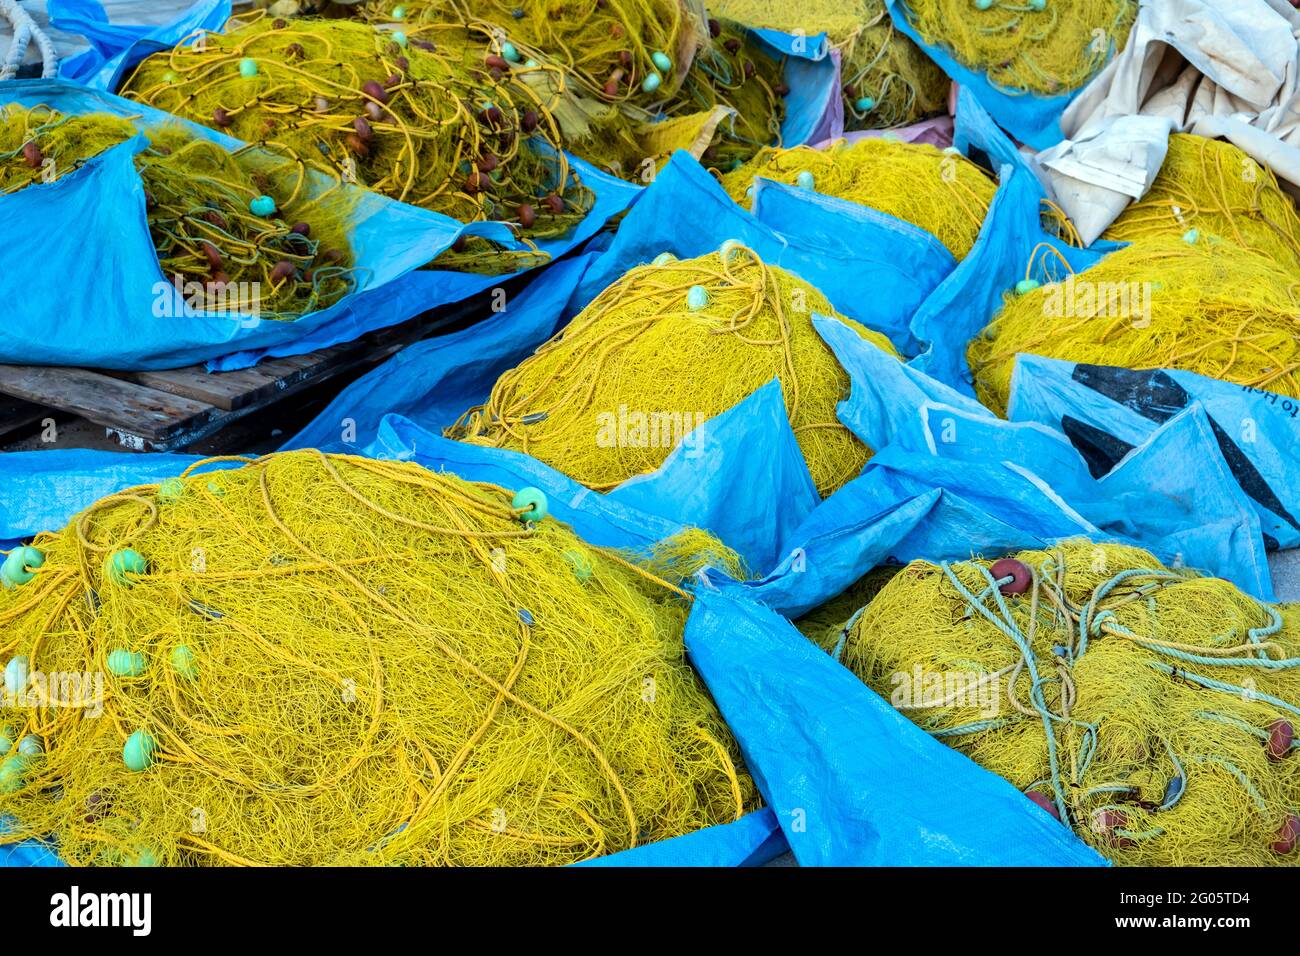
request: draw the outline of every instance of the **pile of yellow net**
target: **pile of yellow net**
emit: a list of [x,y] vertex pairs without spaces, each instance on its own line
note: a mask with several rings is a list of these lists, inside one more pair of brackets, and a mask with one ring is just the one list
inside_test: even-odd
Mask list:
[[1146,196],[1130,205],[1104,235],[1104,239],[1135,241],[1156,237],[1182,237],[1226,240],[1268,256],[1279,265],[1300,273],[1300,215],[1292,198],[1281,189],[1273,172],[1230,143],[1187,134],[1172,134],[1164,164]]
[[[701,423],[729,409],[774,378],[781,380],[788,415],[818,491],[826,495],[856,475],[868,458],[869,450],[836,419],[836,404],[848,394],[849,378],[812,326],[812,313],[838,317],[829,302],[813,287],[780,268],[767,266],[750,250],[730,242],[718,253],[683,261],[662,261],[633,269],[599,295],[567,327],[523,363],[499,377],[486,404],[468,411],[447,435],[470,442],[526,452],[595,490],[607,490],[634,476],[655,470],[676,446],[687,453],[702,453],[690,444],[689,433]],[[885,337],[839,316],[869,342],[897,356]]]
[[[149,145],[135,157],[145,191],[146,215],[163,274],[195,309],[252,314],[283,321],[332,305],[355,287],[352,250],[347,236],[348,197],[344,190],[321,192],[306,185],[301,167],[249,147],[232,152],[173,125],[148,131]],[[102,112],[69,116],[40,105],[29,109],[11,106],[0,109],[0,194],[59,179],[104,150],[130,139],[137,132],[132,121]]]
[[[511,69],[498,69],[486,34],[460,26],[430,26],[417,36],[356,22],[306,19],[289,21],[253,14],[228,24],[225,33],[188,37],[172,50],[145,58],[127,82],[122,94],[292,158],[294,162],[465,222],[495,220],[512,223],[525,241],[564,235],[591,208],[592,196],[573,173],[560,150],[560,133],[545,101]],[[509,254],[472,239],[470,246],[438,261],[440,265],[484,271],[509,270],[540,257],[535,248]]]
[[786,88],[782,78],[784,64],[766,52],[747,31],[725,21],[705,20],[698,10],[677,0],[659,0],[650,6],[601,1],[594,9],[534,0],[512,0],[494,5],[466,5],[458,0],[415,0],[409,3],[373,3],[363,11],[368,20],[399,25],[414,39],[460,24],[489,37],[494,65],[533,87],[548,104],[568,150],[617,176],[647,183],[676,149],[685,149],[708,164],[726,169],[750,157],[762,146],[779,143]]
[[6,557],[0,603],[5,671],[0,810],[12,824],[0,840],[55,837],[60,857],[74,864],[413,864],[536,865],[573,862],[730,821],[756,805],[755,791],[716,707],[685,660],[681,636],[688,603],[677,586],[613,553],[590,547],[546,513],[545,497],[532,488],[516,493],[403,464],[295,451],[268,456],[236,469],[187,474],[103,498],[57,533],[46,533]]
[[967,355],[979,399],[994,411],[1005,413],[1016,353],[1030,353],[1075,362],[1135,369],[1178,369],[1300,398],[1300,276],[1266,257],[1228,242],[1202,237],[1194,241],[1151,238],[1111,254],[1089,270],[1008,298],[993,322],[968,346]]
[[1138,0],[907,0],[908,20],[926,42],[946,49],[959,63],[986,76],[999,87],[1045,95],[1062,94],[1081,87],[1126,43],[1138,10]]
[[826,34],[829,44],[840,53],[846,130],[891,128],[908,124],[945,109],[949,79],[910,39],[895,29],[883,0],[853,0],[847,4],[826,0],[810,0],[796,4],[778,0],[723,0],[714,7],[718,14],[749,26],[777,30],[797,35]]
[[959,261],[966,257],[977,238],[998,186],[976,165],[955,151],[943,151],[926,144],[909,144],[886,138],[861,140],[851,144],[841,142],[822,150],[804,146],[787,149],[765,149],[743,166],[720,177],[724,189],[738,204],[749,205],[746,197],[756,177],[799,186],[876,209],[924,229],[942,242]]
[[1021,789],[1109,859],[1121,864],[1156,866],[1293,864],[1300,823],[1300,759],[1293,754],[1294,724],[1300,711],[1300,607],[1260,604],[1225,581],[1169,570],[1141,549],[1075,541],[995,562],[911,563],[844,629],[842,662],[919,726]]
[[429,27],[451,24],[478,24],[510,45],[500,53],[510,63],[545,62],[564,69],[566,77],[592,95],[611,101],[645,106],[656,102],[678,90],[697,51],[704,41],[704,27],[684,0],[474,0],[376,0],[365,7],[362,14],[375,23],[399,23],[410,37],[424,36]]

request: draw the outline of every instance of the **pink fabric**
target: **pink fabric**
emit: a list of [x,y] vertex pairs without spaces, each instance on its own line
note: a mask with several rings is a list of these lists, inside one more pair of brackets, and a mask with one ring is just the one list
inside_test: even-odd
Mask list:
[[816,144],[816,148],[825,148],[835,142],[841,140],[853,143],[861,140],[889,136],[908,143],[921,143],[943,148],[953,145],[954,120],[949,116],[940,116],[910,125],[889,130],[865,130],[845,133],[839,137],[822,140]]

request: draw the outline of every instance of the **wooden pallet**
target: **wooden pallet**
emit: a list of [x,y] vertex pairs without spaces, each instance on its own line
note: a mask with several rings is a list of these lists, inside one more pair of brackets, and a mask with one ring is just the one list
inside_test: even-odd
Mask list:
[[484,309],[482,298],[439,309],[402,324],[373,332],[355,341],[301,355],[262,361],[252,368],[211,374],[201,365],[165,371],[122,372],[63,367],[0,365],[0,435],[40,420],[53,409],[101,425],[123,448],[135,451],[173,451],[209,437],[246,416],[338,376],[375,366],[410,344],[453,325],[467,323]]

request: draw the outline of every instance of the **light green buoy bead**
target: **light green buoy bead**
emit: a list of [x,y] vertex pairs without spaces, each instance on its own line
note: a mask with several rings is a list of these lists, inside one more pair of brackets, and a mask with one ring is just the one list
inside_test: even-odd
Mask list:
[[524,64],[525,68],[531,69],[536,68],[540,66],[539,62],[534,59],[530,58]]
[[402,48],[407,48],[408,40],[404,32],[396,31],[391,34],[392,39]]
[[391,16],[395,20],[403,20],[406,14],[405,6],[398,6],[393,9]]
[[145,730],[137,730],[129,736],[123,747],[123,759],[127,768],[134,772],[141,772],[147,769],[154,763],[157,746],[156,740]]
[[974,4],[977,9],[983,11],[989,10],[993,5],[994,0],[974,0]]
[[104,568],[105,574],[113,583],[123,586],[130,586],[135,582],[127,575],[143,575],[147,569],[147,560],[133,549],[125,548],[112,553],[106,558]]
[[742,248],[742,244],[738,240],[732,239],[728,239],[722,243],[719,249],[720,258],[725,263],[736,253]]
[[663,266],[669,263],[677,261],[677,257],[673,254],[668,252],[661,253],[653,259],[651,265],[658,267]]
[[1015,290],[1018,295],[1025,295],[1039,288],[1040,284],[1037,280],[1031,279],[1024,279],[1017,283]]
[[129,867],[155,867],[159,865],[156,853],[150,848],[144,847],[142,848],[137,848],[127,860],[125,865]]
[[697,285],[692,287],[688,290],[687,299],[687,304],[689,309],[693,311],[700,311],[708,305],[709,301],[709,296],[707,290],[701,286]]
[[159,499],[166,503],[174,503],[178,501],[183,497],[185,486],[183,481],[175,477],[165,479],[160,485],[159,490]]
[[522,58],[514,44],[506,41],[502,46],[502,56],[507,60],[511,62],[519,62]]
[[11,550],[0,566],[0,576],[6,588],[19,586],[28,583],[34,576],[34,570],[44,565],[44,552],[30,545],[21,545]]
[[265,195],[261,195],[250,201],[249,206],[250,212],[259,217],[266,218],[275,214],[276,210],[276,203],[272,197]]
[[1199,239],[1199,230],[1194,228],[1187,231],[1182,237],[1183,241],[1188,244],[1194,245]]
[[182,677],[192,680],[197,676],[197,665],[194,653],[187,645],[179,645],[172,650],[170,657],[170,663],[174,670]]
[[39,756],[44,753],[43,741],[39,737],[32,735],[26,735],[18,741],[17,749],[20,754],[25,756],[32,757]]
[[662,72],[668,72],[672,66],[672,61],[666,54],[661,51],[653,51],[651,58],[656,68]]
[[858,99],[855,105],[860,112],[864,112],[872,110],[877,102],[871,96],[863,96]]
[[29,672],[28,657],[19,655],[9,660],[4,669],[4,688],[7,695],[12,697],[23,693],[27,688]]
[[806,190],[813,190],[815,185],[815,178],[812,171],[804,170],[799,172],[796,178],[796,183],[799,188]]
[[11,794],[21,789],[25,782],[24,776],[27,763],[26,759],[17,754],[11,754],[0,761],[0,793]]
[[659,75],[654,73],[649,73],[643,80],[641,86],[642,90],[647,93],[652,93],[660,87],[661,83],[661,79]]
[[525,509],[518,516],[520,520],[533,522],[540,521],[549,513],[548,501],[545,493],[536,487],[529,486],[519,490],[512,499],[512,510]]
[[585,584],[592,576],[592,568],[587,556],[577,549],[571,549],[564,552],[563,557],[570,567],[578,581]]
[[142,653],[125,649],[115,649],[108,654],[107,661],[107,670],[116,676],[123,677],[137,677],[143,674],[146,668],[145,658]]
[[239,64],[239,71],[241,76],[245,78],[250,78],[255,77],[258,73],[258,66],[256,61],[251,58],[243,58]]

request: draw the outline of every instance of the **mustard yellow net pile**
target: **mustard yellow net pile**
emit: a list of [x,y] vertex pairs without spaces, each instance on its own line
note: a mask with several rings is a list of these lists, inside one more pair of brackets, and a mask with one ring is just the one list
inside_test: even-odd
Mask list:
[[[346,190],[321,190],[306,181],[303,168],[275,155],[251,148],[230,151],[174,125],[148,130],[148,145],[134,157],[144,188],[145,212],[162,273],[195,310],[251,314],[274,320],[290,320],[333,304],[357,286],[347,222],[353,204]],[[27,109],[11,105],[0,109],[0,194],[56,181],[103,151],[136,135],[134,122],[108,113],[64,114],[41,105]]]
[[1125,46],[1138,11],[1138,0],[908,0],[906,8],[908,19],[926,43],[942,47],[966,67],[986,75],[993,84],[1011,90],[1046,95],[1062,94],[1081,87],[1106,64],[1112,55]]
[[[681,638],[688,602],[676,586],[609,552],[587,546],[552,517],[535,488],[512,493],[401,463],[293,451],[269,456],[233,470],[187,471],[183,477],[105,497],[56,533],[45,533],[6,558],[0,600],[6,687],[0,772],[0,812],[12,823],[2,840],[52,836],[62,859],[75,864],[348,864],[543,865],[570,863],[733,820],[756,804],[755,792],[721,716],[685,659]],[[663,563],[682,566],[683,554],[668,548]],[[60,674],[103,677],[75,685]]]
[[1293,397],[1300,397],[1300,274],[1231,242],[1202,237],[1195,241],[1156,239],[1139,242],[1109,255],[1092,268],[1007,299],[1000,313],[968,347],[967,356],[979,400],[1001,414],[1006,411],[1016,353],[1029,353],[1067,361],[1135,369],[1179,369]]
[[865,205],[920,227],[938,238],[959,261],[966,257],[977,238],[998,186],[977,166],[955,151],[943,151],[926,144],[910,144],[884,138],[862,140],[852,144],[841,142],[822,150],[804,146],[787,149],[765,149],[743,166],[720,177],[724,189],[738,203],[749,206],[748,193],[757,177],[805,188]]
[[468,0],[382,0],[367,4],[362,12],[371,22],[400,24],[410,36],[424,36],[428,28],[451,24],[479,24],[510,45],[500,53],[508,63],[547,62],[562,68],[569,79],[587,92],[610,101],[647,106],[678,90],[704,37],[703,25],[685,0]]
[[1280,265],[1300,273],[1300,215],[1292,198],[1281,189],[1273,172],[1230,143],[1187,134],[1172,134],[1169,139],[1167,157],[1146,196],[1130,205],[1105,233],[1104,238],[1130,242],[1156,237],[1167,237],[1229,241],[1267,256]]
[[1300,822],[1300,759],[1294,754],[1294,726],[1300,711],[1300,608],[1260,603],[1224,581],[1171,570],[1140,549],[1075,541],[993,562],[911,563],[847,626],[839,652],[845,664],[917,725],[1021,789],[1106,857],[1120,864],[1154,866],[1295,864]]
[[[636,475],[654,471],[677,446],[694,455],[690,434],[698,425],[727,410],[776,377],[781,382],[788,415],[818,491],[826,495],[856,475],[868,458],[869,450],[836,419],[836,404],[848,395],[849,378],[812,326],[812,313],[839,317],[819,291],[782,269],[765,265],[752,251],[731,242],[719,253],[682,261],[662,261],[633,269],[605,290],[563,330],[523,363],[499,377],[485,405],[467,411],[447,436],[478,444],[526,452],[595,490],[607,490]],[[897,356],[887,338],[840,316],[868,342]]]
[[[301,165],[464,222],[491,220],[511,223],[524,243],[566,234],[592,206],[593,197],[564,160],[559,130],[542,96],[512,71],[495,69],[489,35],[460,26],[430,26],[417,35],[358,22],[310,19],[282,20],[255,13],[230,22],[223,33],[188,36],[172,50],[145,58],[126,82],[123,95],[268,148]],[[477,239],[439,259],[438,265],[476,271],[508,271],[546,258],[534,248],[510,251],[492,248],[486,240]]]
[[909,38],[895,29],[883,0],[853,0],[847,3],[816,0],[794,4],[777,0],[723,0],[713,8],[719,15],[750,26],[810,36],[825,32],[829,44],[840,53],[846,130],[881,129],[905,125],[944,110],[950,83],[947,77]]

